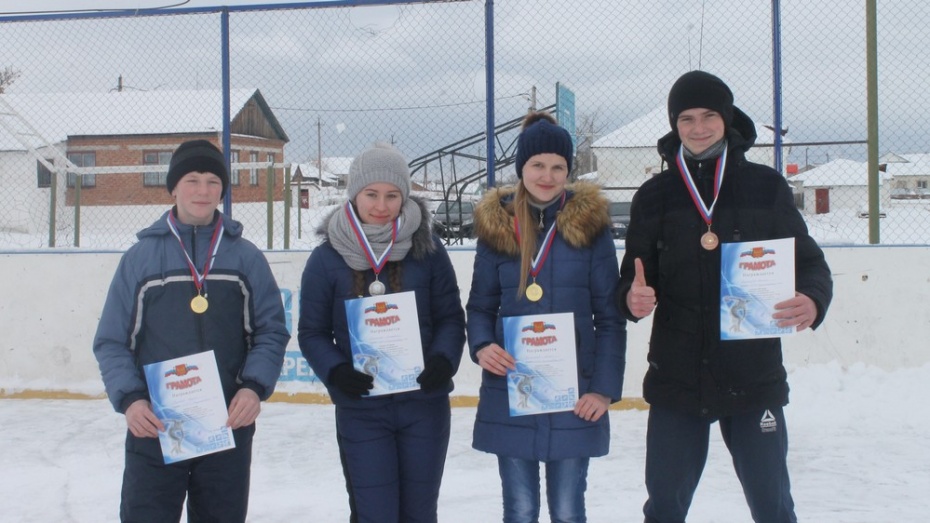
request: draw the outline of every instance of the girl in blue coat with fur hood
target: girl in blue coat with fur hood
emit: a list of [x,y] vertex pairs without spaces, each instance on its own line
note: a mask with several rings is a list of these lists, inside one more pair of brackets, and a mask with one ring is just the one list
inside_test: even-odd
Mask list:
[[[336,435],[345,474],[353,522],[383,523],[436,522],[438,498],[450,434],[452,378],[458,368],[465,343],[464,316],[455,275],[448,254],[430,228],[430,218],[424,202],[409,194],[411,185],[407,163],[394,148],[381,143],[361,153],[351,164],[347,188],[349,200],[330,215],[321,229],[327,241],[312,251],[302,276],[298,336],[301,351],[327,389],[335,406]],[[372,295],[389,295],[407,291],[414,291],[424,365],[416,380],[417,390],[369,397],[374,370],[359,371],[354,368],[345,300]]]
[[[532,113],[525,119],[517,147],[516,168],[519,180],[515,188],[492,189],[479,204],[474,218],[478,240],[472,285],[467,306],[467,327],[471,358],[483,368],[473,447],[497,455],[502,484],[504,523],[537,522],[540,510],[540,462],[545,464],[549,514],[552,522],[585,522],[584,496],[589,458],[606,455],[609,447],[608,406],[621,399],[626,347],[625,323],[616,302],[619,273],[616,251],[609,230],[608,203],[594,184],[567,184],[573,156],[571,137],[546,113]],[[503,317],[567,312],[573,313],[579,390],[579,398],[572,411],[511,417],[509,410],[507,372],[516,370],[516,360],[504,346]]]

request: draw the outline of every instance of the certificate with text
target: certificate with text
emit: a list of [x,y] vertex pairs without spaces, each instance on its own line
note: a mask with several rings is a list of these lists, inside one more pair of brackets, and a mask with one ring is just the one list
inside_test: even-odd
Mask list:
[[226,425],[228,414],[214,352],[210,351],[203,352],[147,365],[143,367],[148,387],[153,411],[165,426],[165,431],[158,433],[165,465],[236,447],[231,428]]
[[422,371],[424,364],[415,292],[406,292],[352,299],[345,302],[354,369],[374,377],[373,387],[369,393],[370,397],[420,389],[416,379]]
[[722,244],[721,260],[720,321],[721,340],[737,340],[778,337],[795,334],[795,327],[780,327],[772,316],[776,311],[774,305],[795,296],[795,238],[780,239]]
[[510,416],[516,416],[540,414],[573,410],[578,398],[578,383],[574,320],[573,313],[556,313],[503,318],[505,349],[516,359],[516,370],[508,370],[507,379]]

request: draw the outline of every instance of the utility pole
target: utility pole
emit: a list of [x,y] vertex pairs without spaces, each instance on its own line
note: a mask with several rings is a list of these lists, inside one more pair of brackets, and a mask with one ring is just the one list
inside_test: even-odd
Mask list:
[[593,135],[593,128],[588,135],[588,169],[589,172],[594,172],[595,168],[594,168],[593,145],[593,141],[594,133]]

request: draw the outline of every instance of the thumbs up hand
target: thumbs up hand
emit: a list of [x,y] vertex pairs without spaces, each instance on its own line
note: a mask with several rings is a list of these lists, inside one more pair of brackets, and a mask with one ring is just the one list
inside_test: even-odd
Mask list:
[[651,314],[656,304],[656,297],[655,290],[647,284],[642,262],[640,258],[634,259],[635,273],[633,283],[626,296],[626,303],[627,307],[634,316],[638,318],[642,318]]

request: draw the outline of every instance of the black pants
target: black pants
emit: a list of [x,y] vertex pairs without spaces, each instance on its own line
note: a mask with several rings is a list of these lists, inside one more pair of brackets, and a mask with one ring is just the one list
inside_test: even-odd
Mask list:
[[[649,498],[644,507],[645,523],[684,523],[707,459],[710,427],[715,420],[687,414],[659,407],[650,407],[647,432],[646,485]],[[752,412],[719,419],[721,433],[731,455],[737,476],[741,484],[754,521],[758,523],[796,523],[787,465],[788,440],[783,410],[779,408]]]
[[418,400],[399,399],[376,409],[368,408],[361,409],[339,406],[335,409],[337,437],[351,505],[350,521],[364,523],[436,523],[437,519],[439,493],[450,435],[451,413],[448,396]]
[[234,431],[236,448],[171,464],[165,465],[157,438],[137,438],[127,433],[120,516],[122,522],[166,523],[180,521],[183,506],[186,496],[188,521],[192,523],[232,523],[245,521],[248,503],[252,441],[255,429],[255,424]]

